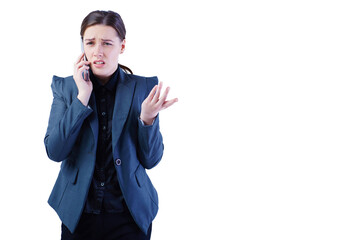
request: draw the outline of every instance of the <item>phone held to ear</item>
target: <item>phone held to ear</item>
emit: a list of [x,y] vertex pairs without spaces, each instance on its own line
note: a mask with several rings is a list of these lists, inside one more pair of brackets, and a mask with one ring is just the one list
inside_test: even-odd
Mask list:
[[[89,70],[83,70],[82,75],[82,76],[85,81],[89,81],[90,80],[89,75]],[[81,48],[83,54],[84,52],[83,42],[81,38]],[[86,55],[84,53],[84,59],[82,60],[87,61]]]

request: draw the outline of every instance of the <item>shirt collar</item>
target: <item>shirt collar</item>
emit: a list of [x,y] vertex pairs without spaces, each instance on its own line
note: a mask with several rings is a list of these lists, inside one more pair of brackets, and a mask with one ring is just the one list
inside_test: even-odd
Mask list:
[[100,88],[103,87],[107,89],[109,91],[114,92],[116,83],[117,81],[119,69],[119,66],[116,71],[113,74],[110,79],[106,84],[102,85],[102,84],[93,74],[91,70],[90,71],[90,79],[91,79],[94,86],[94,90],[96,91]]

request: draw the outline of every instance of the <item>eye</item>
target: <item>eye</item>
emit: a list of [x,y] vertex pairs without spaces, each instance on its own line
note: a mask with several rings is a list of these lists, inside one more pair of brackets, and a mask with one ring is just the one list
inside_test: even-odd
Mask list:
[[87,42],[86,45],[93,45],[93,42],[89,41],[91,42]]
[[109,46],[113,45],[109,42],[104,42],[104,45]]

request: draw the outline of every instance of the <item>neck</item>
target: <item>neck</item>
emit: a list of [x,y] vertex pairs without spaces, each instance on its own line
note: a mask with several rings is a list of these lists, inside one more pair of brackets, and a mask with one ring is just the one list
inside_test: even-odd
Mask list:
[[116,71],[118,68],[119,67],[116,67],[112,74],[111,74],[108,76],[99,76],[94,74],[94,75],[102,85],[105,85],[110,79]]
[[105,85],[110,79],[110,77],[101,77],[95,76],[102,85]]

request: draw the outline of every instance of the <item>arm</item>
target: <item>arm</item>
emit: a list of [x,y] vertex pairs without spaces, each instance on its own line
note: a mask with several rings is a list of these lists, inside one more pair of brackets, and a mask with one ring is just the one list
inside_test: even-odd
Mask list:
[[[163,143],[162,136],[159,130],[159,111],[160,111],[169,107],[179,100],[177,98],[167,101],[167,96],[170,89],[169,86],[161,96],[162,83],[157,84],[159,79],[155,79],[146,82],[156,86],[152,87],[148,86],[149,94],[142,104],[141,106],[141,110],[138,131],[138,136],[140,155],[140,160],[142,164],[145,168],[149,169],[153,167],[158,164],[162,157],[164,147]],[[151,87],[153,89],[150,91]]]
[[138,121],[138,131],[139,153],[141,163],[146,169],[150,169],[157,165],[160,161],[162,157],[164,148],[162,136],[159,130],[159,117],[157,116],[154,121],[153,125],[144,125],[140,119]]
[[48,157],[52,160],[59,162],[65,159],[70,153],[79,134],[82,125],[85,119],[89,116],[92,111],[91,109],[83,105],[81,101],[77,98],[73,99],[72,103],[68,107],[64,100],[62,96],[63,83],[63,79],[58,78],[54,76],[53,81],[51,86],[53,94],[53,101],[51,109],[47,131],[44,140],[44,142]]
[[63,97],[63,89],[67,88],[65,83],[62,78],[54,77],[51,86],[53,94],[53,101],[51,109],[48,127],[44,140],[45,145],[48,157],[53,160],[59,162],[65,159],[70,153],[78,136],[85,117],[86,118],[91,114],[92,110],[87,106],[93,87],[91,81],[85,81],[82,76],[82,72],[87,69],[89,69],[89,61],[83,61],[84,52],[77,59],[74,65],[74,73],[73,78],[77,86],[78,92],[77,98],[72,99],[72,103],[68,106]]

